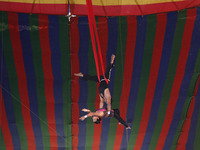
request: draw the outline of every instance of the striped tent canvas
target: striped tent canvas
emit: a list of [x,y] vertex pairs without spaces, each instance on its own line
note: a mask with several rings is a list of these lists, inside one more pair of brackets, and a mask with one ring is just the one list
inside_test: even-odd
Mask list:
[[116,55],[115,65],[112,71],[109,87],[112,98],[112,108],[119,108],[121,117],[131,126],[132,130],[127,130],[113,118],[104,118],[101,124],[97,125],[93,123],[91,117],[84,121],[78,120],[81,116],[86,114],[80,110],[84,107],[95,111],[99,106],[98,84],[90,81],[86,82],[72,74],[79,72],[95,75],[96,70],[87,18],[86,16],[73,17],[69,23],[68,18],[62,15],[27,14],[1,11],[0,24],[0,75],[0,142],[0,149],[17,149],[60,149],[97,150],[140,149],[144,150],[176,149],[198,150],[200,147],[198,143],[200,139],[200,90],[199,86],[200,78],[200,7],[185,10],[140,16],[96,17],[98,32],[103,56],[104,68],[109,61],[112,54]]

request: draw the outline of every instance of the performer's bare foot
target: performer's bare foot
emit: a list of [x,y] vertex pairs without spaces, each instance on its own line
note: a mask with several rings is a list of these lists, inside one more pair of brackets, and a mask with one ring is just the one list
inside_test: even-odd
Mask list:
[[113,64],[114,63],[115,55],[113,53],[111,57],[111,62],[109,63]]
[[74,75],[79,77],[83,77],[83,75],[80,71],[80,73],[74,73]]

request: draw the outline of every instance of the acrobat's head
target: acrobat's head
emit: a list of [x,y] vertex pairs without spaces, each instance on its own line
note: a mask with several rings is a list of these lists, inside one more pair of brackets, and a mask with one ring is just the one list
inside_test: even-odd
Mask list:
[[94,123],[99,124],[101,122],[101,118],[97,116],[93,116],[92,118]]

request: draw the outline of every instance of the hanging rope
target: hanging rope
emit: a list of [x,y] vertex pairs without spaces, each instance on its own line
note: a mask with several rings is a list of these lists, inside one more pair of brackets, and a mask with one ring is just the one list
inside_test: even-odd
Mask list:
[[[103,61],[101,51],[99,39],[97,30],[96,23],[93,10],[92,5],[92,4],[91,0],[89,0],[90,4],[90,9],[92,20],[92,21],[94,24],[94,29],[97,41],[98,51],[100,59],[102,70],[104,75],[105,71],[104,73],[104,68]],[[105,76],[104,77],[105,79]]]
[[126,138],[127,150],[128,148],[128,130],[126,128]]
[[[91,38],[93,49],[93,50],[95,61],[97,72],[97,76],[100,83],[99,63],[98,62],[98,56],[99,54],[99,56],[102,72],[105,80],[108,84],[108,81],[105,76],[105,74],[103,62],[101,51],[99,39],[97,30],[96,23],[93,10],[92,4],[91,0],[86,0],[88,14],[88,18],[90,31]],[[98,55],[97,54],[96,44],[97,41],[98,53]],[[95,41],[95,35],[96,37],[96,42]]]
[[[1,69],[0,67],[1,71],[0,80],[0,85],[4,85],[3,84],[3,40],[4,40],[3,35],[4,29],[1,34],[1,39],[2,41],[0,41],[1,42],[2,42],[1,52],[2,51],[0,56],[2,57],[0,58],[1,60],[0,64],[1,62]],[[2,117],[2,113],[3,109],[2,111],[3,103],[3,98],[4,97],[0,96],[0,127],[1,125],[2,121],[1,123],[2,119],[1,120]],[[1,23],[3,23],[3,13],[1,13]],[[0,86],[0,90],[2,90],[2,87]]]
[[[65,16],[68,17],[69,23],[72,17],[76,17],[76,15],[71,14],[70,8],[70,4],[69,0],[68,1],[68,14]],[[67,5],[67,0],[66,3]]]
[[33,0],[31,11],[30,15],[32,15],[35,4],[35,0]]
[[20,104],[21,104],[21,108],[22,106],[25,107],[29,112],[30,110],[30,114],[31,113],[36,117],[45,125],[60,137],[65,140],[66,137],[63,136],[61,132],[60,134],[60,131],[56,131],[54,128],[49,125],[48,125],[47,121],[46,121],[39,117],[36,113],[29,109],[29,105],[28,107],[27,104],[23,103],[22,100],[21,100],[16,96],[10,92],[4,87],[3,86],[2,84],[1,88],[3,93],[3,90],[13,98],[13,100],[14,100]]

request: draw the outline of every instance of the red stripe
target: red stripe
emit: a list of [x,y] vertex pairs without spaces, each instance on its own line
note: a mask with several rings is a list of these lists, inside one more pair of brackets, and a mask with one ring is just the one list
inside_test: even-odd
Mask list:
[[13,144],[11,134],[10,132],[7,118],[6,113],[4,102],[2,94],[2,90],[1,85],[0,83],[0,119],[1,117],[0,122],[0,126],[1,126],[4,139],[6,147],[6,149],[11,150],[13,150]]
[[[137,18],[134,16],[130,16],[132,17],[127,17],[127,39],[126,44],[125,61],[124,70],[123,81],[121,97],[120,102],[120,115],[125,121],[127,109],[129,96],[131,84],[131,81],[130,83],[132,76],[133,68],[134,56],[136,40],[137,28]],[[124,126],[118,124],[117,127],[116,136],[113,150],[119,150],[121,145],[121,143],[123,136]]]
[[197,81],[193,95],[193,97],[190,104],[187,114],[182,130],[180,135],[176,149],[177,150],[185,150],[186,146],[185,148],[188,138],[188,136],[190,128],[191,122],[191,117],[192,119],[195,103],[195,98],[197,91],[199,87],[200,80],[200,76],[199,76]]
[[[188,8],[196,7],[200,5],[200,1],[198,0],[184,0],[186,1],[175,2],[171,2],[152,4],[140,5],[140,10],[138,6],[139,5],[123,5],[103,6],[94,6],[94,11],[95,15],[102,16],[116,16],[137,15],[143,15],[157,13],[172,11],[180,10]],[[4,7],[0,7],[0,11],[10,11],[14,12],[31,13],[41,14],[49,14],[66,15],[68,12],[68,5],[64,4],[33,4],[35,5],[28,3],[6,2],[0,2],[0,6]],[[71,4],[70,6],[71,12],[72,14],[81,15],[88,15],[86,5],[78,4]]]
[[102,62],[105,63],[101,65],[105,68],[106,68],[107,61],[106,58],[107,54],[108,38],[108,22],[107,18],[103,17],[98,17],[98,25],[99,41],[101,46],[102,56],[102,60],[103,58]]
[[49,25],[48,16],[46,15],[38,15],[39,23],[39,27],[44,28],[40,30],[39,29],[40,42],[42,53],[42,62],[45,82],[45,91],[46,105],[47,117],[48,127],[50,138],[50,143],[51,149],[57,149],[58,146],[57,141],[56,123],[55,120],[55,104],[53,88],[53,80],[54,80],[52,72],[51,61],[51,53],[49,39]]
[[172,121],[175,108],[177,100],[178,100],[179,94],[180,89],[182,81],[184,76],[185,68],[188,56],[189,51],[190,49],[192,33],[194,25],[195,19],[191,19],[192,16],[193,18],[196,14],[196,9],[192,9],[187,11],[187,18],[183,35],[182,43],[182,47],[180,53],[178,63],[173,85],[167,109],[165,119],[157,145],[156,150],[164,149],[163,148],[164,144]]
[[148,84],[146,93],[143,111],[142,117],[138,134],[135,145],[134,150],[138,149],[142,149],[141,148],[146,131],[149,119],[150,114],[155,90],[157,79],[158,74],[160,65],[160,62],[162,54],[163,45],[165,33],[165,31],[167,20],[167,14],[165,13],[163,14],[158,14],[157,17],[157,25],[155,39],[153,53],[152,59],[150,72]]
[[[101,45],[103,56],[102,54],[104,65],[104,69],[106,66],[106,55],[107,51],[108,35],[108,30],[107,19],[104,17],[99,17],[98,19],[99,39]],[[99,147],[101,139],[102,124],[94,124],[94,131],[93,140],[94,138],[92,148],[94,150],[99,150]],[[97,88],[95,104],[95,109],[96,111],[99,107],[100,102],[99,93],[99,89],[98,91],[99,84],[97,84]]]
[[[102,123],[100,124],[94,124],[94,133],[93,138],[94,140],[93,141],[92,150],[99,150],[100,143],[101,139]],[[95,105],[95,109],[96,111],[99,107],[100,102],[99,97],[99,92],[98,88],[99,84],[98,83],[96,96]]]
[[79,117],[79,107],[78,103],[79,99],[79,82],[78,78],[74,76],[74,73],[78,73],[79,71],[79,59],[78,55],[79,49],[79,36],[78,23],[78,19],[77,17],[75,18],[71,18],[70,31],[70,40],[71,66],[71,76],[72,80],[71,83],[71,87],[72,93],[71,91],[72,111],[72,144],[73,150],[76,149],[77,149],[78,143],[79,125],[78,127]]
[[[166,3],[148,4],[144,5],[140,5],[140,9],[138,6],[139,5],[124,5],[106,6],[93,6],[95,16],[118,16],[137,15],[144,15],[158,13],[171,11],[175,11],[184,9],[189,8],[196,7],[200,5],[200,1],[192,0],[194,1],[185,1],[177,2],[171,3],[173,2]],[[72,14],[81,15],[87,15],[86,5],[76,4],[71,4],[70,7]]]
[[29,149],[35,149],[36,147],[35,143],[35,139],[33,130],[31,116],[29,100],[26,75],[24,65],[22,49],[20,37],[18,21],[18,15],[15,13],[8,13],[8,21],[10,36],[12,45],[14,60],[17,74],[18,80],[19,92],[21,101],[21,105],[23,118],[25,129],[27,136],[28,145]]

